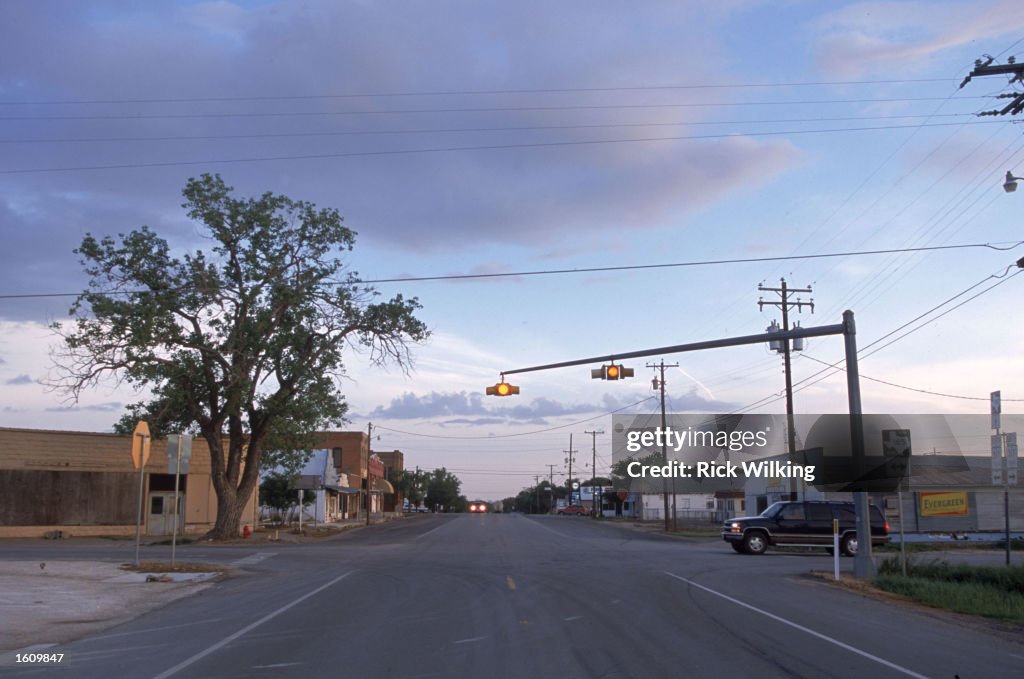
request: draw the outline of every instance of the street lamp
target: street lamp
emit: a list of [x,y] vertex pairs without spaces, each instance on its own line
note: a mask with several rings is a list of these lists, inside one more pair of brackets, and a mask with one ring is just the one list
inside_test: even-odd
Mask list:
[[1014,176],[1011,171],[1007,171],[1005,177],[1003,188],[1005,192],[1010,193],[1015,192],[1017,188],[1017,181],[1024,181],[1024,178]]

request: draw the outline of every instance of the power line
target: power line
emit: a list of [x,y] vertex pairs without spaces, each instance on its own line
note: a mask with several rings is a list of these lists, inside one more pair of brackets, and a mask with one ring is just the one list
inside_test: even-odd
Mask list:
[[163,161],[101,165],[40,168],[25,168],[0,170],[0,175],[29,174],[56,172],[89,171],[121,169],[135,169],[258,162],[268,162],[290,160],[309,160],[383,156],[412,155],[466,151],[499,150],[580,146],[598,146],[608,144],[623,144],[653,142],[684,141],[809,134],[891,130],[911,128],[993,124],[999,124],[1004,121],[981,121],[970,123],[957,122],[919,125],[836,128],[812,130],[795,130],[697,135],[689,135],[624,139],[587,140],[519,143],[437,147],[414,149],[378,150],[223,159],[212,159],[189,161]]
[[[1002,274],[992,274],[920,315],[858,350],[858,357],[864,351],[904,328],[993,278],[1003,278],[996,283],[908,332],[879,347],[865,356],[872,355],[925,326],[1006,282],[1024,271],[1020,270],[1007,278],[1007,274],[1012,267],[1007,267]],[[838,366],[845,361],[840,360],[834,363],[826,363],[827,367],[795,383],[794,393],[805,389],[846,369]],[[728,414],[739,414],[781,399],[785,397],[784,393],[777,392],[734,410]]]
[[[586,104],[539,106],[475,107],[447,108],[347,110],[339,111],[249,112],[217,113],[102,114],[41,116],[0,116],[0,121],[28,121],[41,122],[50,121],[113,120],[154,120],[212,118],[262,118],[317,117],[364,115],[395,115],[437,113],[469,113],[610,110],[732,107],[813,105],[858,103],[893,103],[927,101],[945,101],[946,98],[936,97],[901,98],[849,99],[820,100],[724,102],[698,102],[647,104]],[[991,96],[961,97],[961,99],[991,99]]]
[[266,95],[202,97],[150,98],[91,100],[72,100],[0,101],[0,105],[69,105],[114,104],[183,103],[202,103],[248,101],[328,100],[333,99],[410,97],[417,96],[452,96],[475,95],[604,92],[760,88],[865,85],[941,82],[955,82],[944,78],[924,78],[918,79],[866,80],[768,83],[741,83],[677,84],[604,87],[453,90],[295,95]]
[[[944,393],[930,390],[903,385],[865,375],[864,373],[859,373],[860,378],[901,389],[924,394],[964,400],[983,401],[988,402],[991,397],[976,397],[957,394]],[[818,359],[804,353],[802,357],[826,366],[840,370],[845,372],[845,367],[841,367],[842,360],[836,364],[831,364],[825,361]],[[1004,398],[1003,401],[1024,402],[1024,399],[1008,399]]]
[[[926,251],[983,248],[998,251],[1007,251],[1019,247],[1024,241],[1018,241],[1001,248],[1004,243],[977,243],[906,248],[780,256],[691,261],[671,263],[539,270],[497,273],[465,274],[453,274],[430,276],[415,276],[369,279],[355,279],[349,282],[355,284],[371,284],[483,279],[625,271],[768,262],[774,261],[801,260],[900,253],[910,253]],[[64,292],[56,293],[0,294],[0,299],[24,299],[80,296],[83,292]],[[92,294],[115,295],[150,294],[154,291],[140,289],[112,291]],[[186,287],[168,289],[167,293],[188,290],[211,290],[215,289]],[[338,284],[338,280],[328,282]]]
[[[644,123],[616,123],[487,127],[429,128],[386,130],[361,130],[270,133],[183,135],[97,137],[36,138],[20,139],[0,139],[0,144],[77,143],[149,141],[194,141],[281,138],[313,138],[329,136],[358,136],[457,133],[500,132],[624,128],[671,127],[675,126],[804,123],[908,119],[944,117],[973,117],[974,113],[952,113],[937,115],[918,114],[914,115],[852,116],[745,120],[702,120]],[[969,124],[980,124],[1006,121],[974,121]]]

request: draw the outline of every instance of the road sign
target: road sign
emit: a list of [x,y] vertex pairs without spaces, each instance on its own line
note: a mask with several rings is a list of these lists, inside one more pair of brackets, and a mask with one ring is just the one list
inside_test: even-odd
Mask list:
[[149,458],[151,442],[150,430],[146,421],[139,421],[133,433],[131,453],[134,468],[139,469],[145,465]]
[[1001,412],[1001,391],[995,391],[990,393],[991,415],[991,428],[997,430],[1001,428],[1000,416]]
[[[192,437],[186,434],[181,435],[168,435],[167,442],[168,474],[188,474],[189,464],[191,453]],[[180,469],[178,466],[178,458],[180,454]]]

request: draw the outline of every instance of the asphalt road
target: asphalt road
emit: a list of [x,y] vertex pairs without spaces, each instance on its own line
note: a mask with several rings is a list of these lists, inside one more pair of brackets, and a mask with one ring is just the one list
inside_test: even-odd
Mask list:
[[829,571],[832,561],[826,556],[773,553],[758,558],[736,554],[722,542],[679,540],[653,536],[573,517],[528,517],[517,515],[418,517],[344,535],[338,539],[313,545],[225,549],[191,545],[178,551],[181,560],[218,560],[242,565],[244,573],[119,627],[59,647],[70,664],[66,669],[0,670],[2,676],[147,677],[500,677],[808,677],[962,677],[1022,677],[1024,646],[960,618],[865,597],[805,576],[810,569]]

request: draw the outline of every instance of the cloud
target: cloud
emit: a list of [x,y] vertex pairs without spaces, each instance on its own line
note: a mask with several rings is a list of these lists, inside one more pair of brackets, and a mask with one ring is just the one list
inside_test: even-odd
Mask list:
[[811,24],[812,30],[819,35],[815,51],[819,67],[828,74],[844,77],[856,77],[867,73],[890,72],[894,64],[898,64],[902,72],[912,72],[942,51],[966,45],[983,38],[989,41],[996,37],[1017,34],[1024,28],[1024,8],[1017,2],[998,0],[994,2],[953,3],[927,2],[867,2],[851,4],[815,19]]
[[[606,393],[599,402],[564,403],[554,399],[539,397],[527,403],[497,405],[494,399],[489,400],[496,405],[488,406],[483,394],[463,392],[432,393],[421,396],[408,392],[392,400],[388,406],[378,406],[367,417],[374,419],[431,419],[444,418],[441,424],[445,426],[522,423],[527,424],[549,424],[553,418],[615,412],[652,412],[657,403],[645,394],[633,393],[618,397]],[[737,407],[730,403],[705,399],[693,388],[687,393],[672,396],[672,410],[679,412],[701,411],[710,412],[725,412]]]
[[7,380],[3,384],[12,386],[17,385],[22,385],[33,384],[34,380],[27,374],[23,374]]
[[107,402],[104,403],[75,406],[54,407],[46,408],[46,412],[56,412],[60,413],[79,412],[85,411],[94,412],[113,412],[118,411],[124,408],[124,404],[117,402]]

